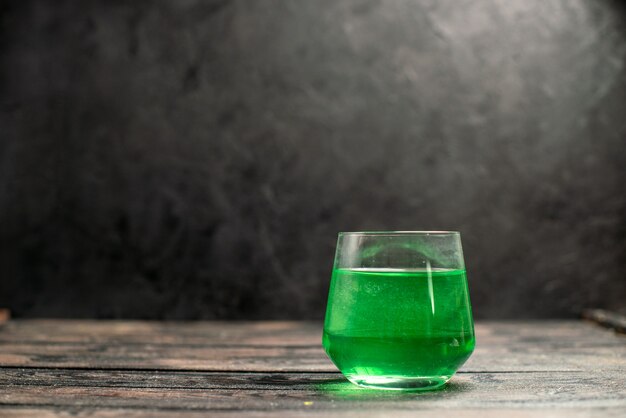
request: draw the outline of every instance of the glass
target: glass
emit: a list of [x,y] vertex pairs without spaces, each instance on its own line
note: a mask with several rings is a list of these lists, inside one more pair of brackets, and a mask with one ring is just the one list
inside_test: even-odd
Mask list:
[[453,231],[395,232],[347,232],[339,233],[326,313],[323,336],[323,345],[329,357],[344,375],[354,384],[374,388],[404,390],[432,390],[443,386],[474,351],[475,337],[465,269],[459,233]]

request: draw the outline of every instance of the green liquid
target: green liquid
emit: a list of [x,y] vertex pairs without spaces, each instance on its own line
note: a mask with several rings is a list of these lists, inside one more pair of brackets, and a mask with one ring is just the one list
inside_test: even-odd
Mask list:
[[470,356],[475,346],[474,332],[465,271],[437,269],[430,270],[368,269],[334,269],[332,278],[322,344],[330,358],[346,377],[354,383],[369,386],[406,389],[431,389],[443,385]]

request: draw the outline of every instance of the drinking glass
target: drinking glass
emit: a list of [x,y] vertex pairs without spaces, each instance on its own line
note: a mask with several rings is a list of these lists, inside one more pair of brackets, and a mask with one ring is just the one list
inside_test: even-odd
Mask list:
[[464,262],[459,233],[454,231],[394,231],[390,232],[345,232],[339,233],[326,313],[323,336],[323,347],[330,358],[351,383],[372,388],[404,390],[432,390],[443,386],[469,357],[475,346],[474,329]]

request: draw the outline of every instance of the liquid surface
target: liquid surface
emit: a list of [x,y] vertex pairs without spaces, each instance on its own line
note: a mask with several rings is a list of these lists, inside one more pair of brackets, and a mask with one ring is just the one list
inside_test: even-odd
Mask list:
[[330,358],[347,377],[356,383],[365,384],[369,382],[401,380],[405,378],[420,378],[445,383],[467,359],[473,351],[475,343],[473,325],[465,270],[455,270],[339,269],[335,269],[332,277],[323,338],[323,345]]

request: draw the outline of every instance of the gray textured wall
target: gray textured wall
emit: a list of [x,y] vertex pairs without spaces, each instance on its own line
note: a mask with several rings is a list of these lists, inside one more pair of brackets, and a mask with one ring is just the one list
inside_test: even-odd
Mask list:
[[626,296],[626,12],[619,1],[558,0],[212,1],[3,1],[1,7],[0,62],[0,306],[10,307],[16,316],[66,316],[188,318],[317,318],[322,317],[337,231],[384,229],[457,229],[462,232],[476,317],[563,317],[576,315],[585,306],[623,309]]

